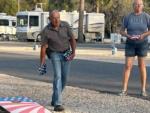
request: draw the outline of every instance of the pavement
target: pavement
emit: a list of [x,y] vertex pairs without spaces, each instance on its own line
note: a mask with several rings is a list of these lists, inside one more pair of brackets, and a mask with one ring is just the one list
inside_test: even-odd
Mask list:
[[[150,101],[149,97],[147,98],[140,97],[139,95],[134,95],[122,96],[118,96],[118,94],[112,94],[95,91],[90,90],[86,89],[68,86],[65,89],[63,93],[63,106],[65,107],[65,111],[61,112],[54,112],[52,106],[50,106],[51,101],[52,89],[52,84],[38,81],[20,78],[9,75],[4,74],[0,74],[0,97],[23,96],[31,98],[34,101],[42,105],[53,113],[150,113],[149,105],[150,107]],[[19,112],[15,112],[13,113],[17,113]]]

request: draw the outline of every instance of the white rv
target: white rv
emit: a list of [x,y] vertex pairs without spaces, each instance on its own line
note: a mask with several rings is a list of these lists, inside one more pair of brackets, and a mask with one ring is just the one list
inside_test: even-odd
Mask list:
[[[17,34],[18,39],[24,40],[29,39],[36,40],[36,37],[39,41],[40,39],[40,31],[48,24],[49,20],[48,21],[49,13],[49,12],[38,11],[34,10],[36,11],[26,11],[18,12],[17,15]],[[83,29],[84,33],[85,41],[95,39],[103,39],[104,37],[105,19],[105,18],[104,14],[100,13],[86,13],[85,11],[84,16],[84,20]],[[67,12],[63,10],[63,11],[60,12],[60,19],[63,21],[67,21],[70,25],[73,30],[74,33],[77,39],[78,36],[78,29],[79,13],[76,11],[71,12]]]
[[35,40],[37,38],[39,41],[40,39],[40,31],[48,24],[49,20],[48,21],[49,14],[48,12],[44,12],[41,10],[37,10],[37,9],[34,11],[24,11],[18,12],[16,16],[17,16],[17,28],[16,35],[19,40]]
[[[87,13],[84,11],[83,27],[83,35],[85,39],[85,41],[98,40],[103,40],[104,36],[105,24],[105,15],[102,13]],[[60,15],[61,20],[66,21],[70,24],[71,28],[72,28],[76,38],[78,37],[78,28],[79,16],[79,12],[75,11],[71,12],[62,11],[61,10]]]
[[12,39],[10,38],[15,38],[16,32],[16,17],[12,16],[6,15],[6,13],[0,13],[0,38],[3,40],[7,39],[8,40]]

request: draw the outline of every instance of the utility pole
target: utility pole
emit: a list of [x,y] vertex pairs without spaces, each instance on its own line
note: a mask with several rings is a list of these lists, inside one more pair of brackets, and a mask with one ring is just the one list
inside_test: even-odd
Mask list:
[[84,3],[85,1],[84,0],[80,0],[80,4],[79,13],[79,23],[78,27],[79,25],[78,32],[78,41],[81,43],[85,42],[84,41],[83,30],[83,26],[84,12]]
[[96,12],[99,13],[99,9],[100,5],[99,0],[96,0]]
[[16,1],[18,2],[18,13],[20,10],[20,0]]

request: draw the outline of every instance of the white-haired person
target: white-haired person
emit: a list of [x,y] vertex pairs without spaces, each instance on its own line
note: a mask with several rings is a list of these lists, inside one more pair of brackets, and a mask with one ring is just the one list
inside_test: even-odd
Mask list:
[[[48,56],[52,63],[54,75],[53,86],[53,91],[51,103],[51,106],[54,106],[54,111],[63,111],[64,109],[64,107],[62,105],[62,92],[64,89],[66,85],[67,81],[67,76],[69,75],[70,67],[70,61],[74,59],[75,55],[76,42],[72,31],[68,23],[60,20],[60,15],[59,11],[55,10],[54,10],[49,14],[50,23],[42,30],[41,35],[42,38],[41,45],[40,63],[41,67],[45,66],[45,60],[46,52]],[[42,73],[43,75],[43,72]]]
[[130,75],[131,69],[132,71],[133,62],[135,58],[135,56],[137,56],[139,72],[140,72],[141,86],[141,96],[146,97],[147,95],[146,88],[147,74],[146,70],[145,57],[147,56],[148,48],[148,41],[147,36],[150,35],[150,15],[144,12],[143,11],[143,6],[144,8],[143,1],[141,0],[133,0],[133,12],[129,13],[128,15],[124,17],[122,26],[120,32],[123,36],[127,37],[126,43],[125,46],[125,66],[123,74],[123,87],[121,93],[118,94],[122,96],[123,96],[127,95],[128,83]]

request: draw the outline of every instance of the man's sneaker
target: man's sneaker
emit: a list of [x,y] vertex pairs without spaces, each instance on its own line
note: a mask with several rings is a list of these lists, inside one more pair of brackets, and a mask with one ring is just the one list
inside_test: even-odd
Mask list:
[[55,106],[54,102],[51,102],[51,106]]
[[57,112],[64,111],[64,107],[61,105],[57,105],[54,107],[54,111],[59,111]]
[[127,96],[127,91],[123,91],[123,89],[119,94],[119,96]]
[[147,97],[148,95],[146,91],[142,91],[141,94],[142,97]]

